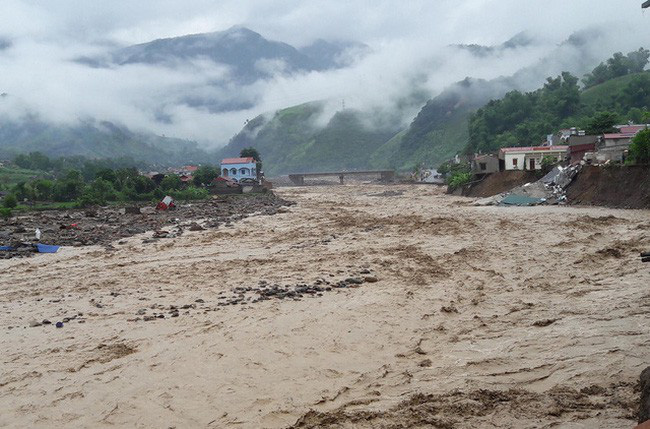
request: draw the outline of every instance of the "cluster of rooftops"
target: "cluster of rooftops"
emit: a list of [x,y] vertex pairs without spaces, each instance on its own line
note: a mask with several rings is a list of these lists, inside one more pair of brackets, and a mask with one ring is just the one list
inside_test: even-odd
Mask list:
[[472,171],[476,174],[484,174],[507,170],[541,170],[543,159],[549,157],[554,161],[560,162],[567,161],[572,164],[583,162],[591,164],[600,164],[614,162],[625,162],[630,143],[639,131],[650,128],[650,124],[628,124],[616,126],[618,132],[599,135],[588,135],[583,131],[575,128],[559,130],[556,134],[549,135],[544,143],[539,146],[501,148],[497,154],[476,154],[472,161]]

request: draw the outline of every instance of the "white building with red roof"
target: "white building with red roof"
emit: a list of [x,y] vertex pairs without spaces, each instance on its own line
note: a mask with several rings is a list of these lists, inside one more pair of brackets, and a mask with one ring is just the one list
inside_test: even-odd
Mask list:
[[244,179],[248,179],[257,180],[257,163],[253,157],[245,157],[243,158],[227,158],[222,160],[220,167],[222,177],[230,179],[237,182],[241,182]]
[[543,158],[549,156],[560,162],[566,158],[569,147],[564,145],[550,145],[551,146],[515,147],[501,148],[499,152],[499,158],[506,170],[541,170]]

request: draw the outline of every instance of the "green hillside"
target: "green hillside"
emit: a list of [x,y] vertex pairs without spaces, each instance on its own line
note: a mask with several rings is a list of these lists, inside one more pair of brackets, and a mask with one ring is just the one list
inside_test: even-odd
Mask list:
[[554,132],[561,128],[578,127],[586,130],[588,134],[598,134],[613,130],[613,125],[629,121],[640,122],[644,120],[644,113],[650,106],[650,71],[622,76],[612,79],[583,91],[578,87],[578,78],[566,72],[556,78],[549,78],[543,87],[535,91],[524,93],[517,91],[511,91],[503,98],[491,101],[472,115],[469,121],[470,141],[467,152],[490,152],[506,146],[525,146],[539,144],[546,135]]
[[312,102],[278,111],[269,118],[260,116],[249,122],[219,153],[222,157],[235,156],[245,147],[255,147],[260,153],[264,162],[265,172],[268,176],[303,171],[321,171],[345,169],[363,169],[372,167],[371,157],[373,153],[393,136],[399,130],[370,126],[371,120],[362,113],[352,109],[336,112],[324,126],[318,124],[324,109],[324,102]]
[[[617,109],[625,104],[634,104],[638,107],[643,107],[644,103],[650,103],[650,98],[648,98],[648,82],[650,79],[650,71],[646,71],[616,78],[590,88],[582,92],[581,100],[586,107],[593,111],[600,111],[604,110]],[[625,100],[626,93],[632,96],[633,100]],[[650,104],[645,104],[645,108],[649,108]]]

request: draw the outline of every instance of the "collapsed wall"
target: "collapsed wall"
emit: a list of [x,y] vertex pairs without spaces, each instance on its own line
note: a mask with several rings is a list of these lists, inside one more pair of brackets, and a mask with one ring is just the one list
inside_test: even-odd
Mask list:
[[611,166],[607,167],[585,166],[568,188],[566,193],[568,204],[605,206],[617,208],[650,209],[650,165],[643,166]]

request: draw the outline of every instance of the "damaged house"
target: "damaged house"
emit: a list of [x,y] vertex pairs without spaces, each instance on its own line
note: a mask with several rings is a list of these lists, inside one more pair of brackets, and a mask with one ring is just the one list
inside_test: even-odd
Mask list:
[[542,160],[546,157],[552,157],[558,162],[564,161],[568,152],[569,146],[563,145],[552,145],[548,146],[518,147],[500,148],[499,155],[500,166],[502,170],[526,170],[533,171],[542,169]]

